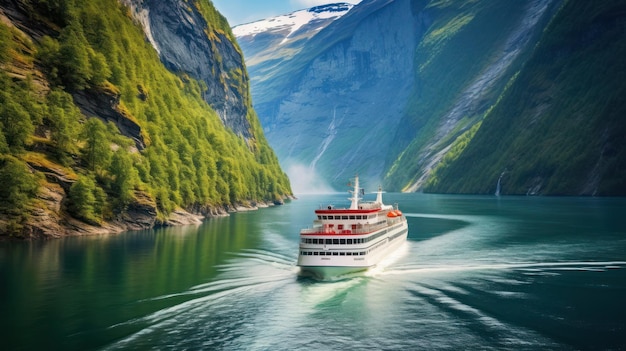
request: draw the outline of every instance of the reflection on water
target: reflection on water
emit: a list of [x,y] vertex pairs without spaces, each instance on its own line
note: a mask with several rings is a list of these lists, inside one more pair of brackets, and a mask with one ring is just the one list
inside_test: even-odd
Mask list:
[[[575,199],[438,196],[415,194],[385,194],[387,203],[398,202],[409,220],[409,241],[374,269],[338,281],[320,282],[299,276],[296,261],[299,228],[310,225],[314,209],[328,200],[311,195],[282,206],[210,220],[199,226],[169,228],[111,236],[76,238],[36,243],[13,243],[0,245],[0,336],[9,349],[162,349],[236,349],[263,350],[368,348],[373,349],[617,349],[626,345],[626,304],[622,303],[626,285],[626,199]],[[335,203],[345,200],[343,194],[336,197]]]

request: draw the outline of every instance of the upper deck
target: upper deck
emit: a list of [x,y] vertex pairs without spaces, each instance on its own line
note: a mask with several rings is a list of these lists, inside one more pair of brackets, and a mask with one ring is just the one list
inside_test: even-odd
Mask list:
[[360,201],[358,183],[358,176],[355,180],[355,188],[352,192],[351,204],[349,208],[335,208],[332,204],[326,207],[320,206],[320,209],[315,210],[316,218],[313,222],[313,228],[302,229],[300,234],[304,236],[315,235],[367,235],[393,225],[405,219],[396,207],[382,203],[382,190],[379,188],[377,195],[376,201]]

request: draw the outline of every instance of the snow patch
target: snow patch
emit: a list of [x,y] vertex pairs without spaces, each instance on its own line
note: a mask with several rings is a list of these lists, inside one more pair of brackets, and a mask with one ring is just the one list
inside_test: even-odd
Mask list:
[[270,31],[289,30],[289,34],[285,38],[283,42],[305,25],[312,23],[318,20],[326,20],[331,19],[335,20],[346,14],[354,5],[346,3],[339,3],[313,7],[313,8],[296,11],[291,13],[233,27],[232,31],[236,37],[251,36],[261,33]]

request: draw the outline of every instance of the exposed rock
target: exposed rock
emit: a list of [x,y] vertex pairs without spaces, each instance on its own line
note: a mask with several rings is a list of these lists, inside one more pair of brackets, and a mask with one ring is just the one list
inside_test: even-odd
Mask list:
[[195,224],[196,225],[201,224],[204,218],[203,216],[193,214],[188,212],[181,209],[179,209],[172,212],[165,223],[162,224],[165,226],[174,226],[187,225],[191,225]]
[[[339,186],[356,173],[369,184],[378,184],[383,176],[383,166],[414,82],[414,61],[415,49],[429,21],[425,14],[413,14],[411,0],[363,2],[329,25],[306,43],[295,58],[281,57],[285,62],[271,68],[250,66],[250,72],[257,72],[252,81],[255,107],[264,127],[265,134],[281,160],[288,168],[293,164],[302,164]],[[259,57],[245,56],[255,64]],[[244,50],[255,50],[247,45]],[[297,178],[296,174],[290,174],[290,178]],[[277,56],[281,55],[277,48]]]
[[247,139],[251,138],[250,124],[247,119],[248,111],[248,76],[244,69],[242,53],[223,32],[211,29],[196,7],[191,3],[175,0],[119,0],[124,4],[130,7],[134,18],[142,25],[148,39],[158,52],[163,63],[174,72],[185,73],[207,85],[207,89],[203,94],[204,99],[219,115],[223,123],[237,134]]
[[111,121],[116,125],[122,134],[134,140],[137,149],[142,150],[146,147],[141,127],[132,116],[129,116],[127,111],[123,110],[120,106],[120,98],[119,94],[105,90],[92,91],[94,90],[80,90],[73,93],[74,101],[84,115],[91,117],[97,117],[106,122]]
[[134,199],[132,203],[128,205],[128,207],[125,213],[117,218],[116,222],[130,230],[138,230],[149,229],[155,226],[157,214],[157,208],[156,203],[146,192],[136,191]]

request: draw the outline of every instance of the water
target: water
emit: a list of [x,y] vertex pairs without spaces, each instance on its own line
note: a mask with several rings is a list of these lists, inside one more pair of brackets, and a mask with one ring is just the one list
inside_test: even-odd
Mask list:
[[[384,194],[385,203],[398,202],[409,221],[409,241],[377,269],[343,280],[325,283],[299,277],[295,266],[299,228],[309,226],[313,218],[312,210],[321,204],[327,205],[329,196],[306,196],[282,206],[211,220],[200,226],[127,233],[121,235],[65,239],[33,243],[0,243],[0,339],[5,350],[62,349],[66,350],[177,349],[276,350],[311,349],[376,349],[395,350],[520,349],[525,350],[626,349],[626,199],[443,196],[415,194]],[[345,194],[331,196],[335,205],[348,203]]]

